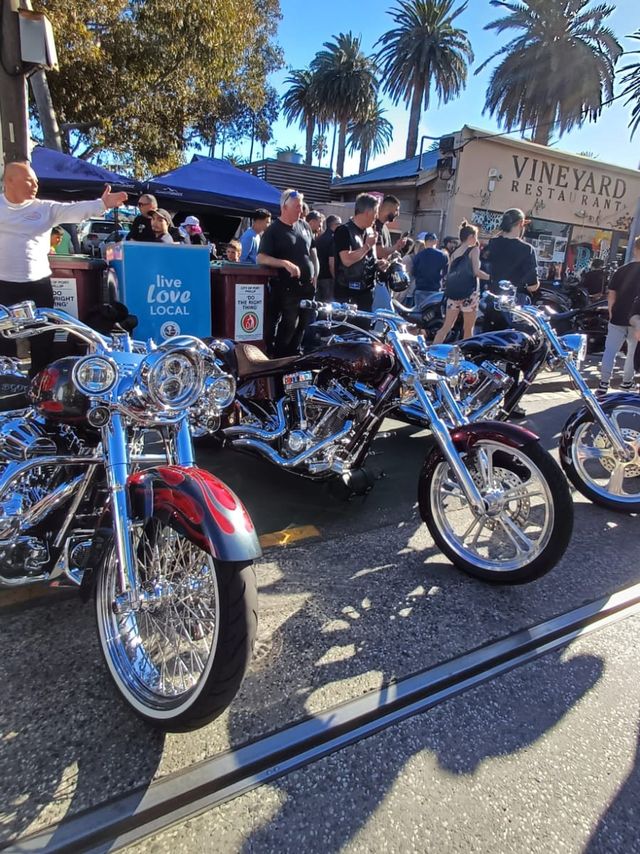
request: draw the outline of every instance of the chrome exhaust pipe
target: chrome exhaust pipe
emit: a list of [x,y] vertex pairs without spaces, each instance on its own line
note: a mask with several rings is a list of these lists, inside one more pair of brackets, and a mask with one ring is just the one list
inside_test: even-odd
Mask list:
[[256,451],[276,465],[286,469],[295,468],[328,446],[342,439],[353,427],[353,421],[347,421],[338,432],[330,436],[294,457],[289,459],[282,456],[268,445],[251,438],[244,438],[235,440],[231,443],[234,448]]
[[59,508],[66,500],[72,496],[85,478],[86,473],[84,472],[71,480],[62,484],[31,507],[21,516],[19,521],[21,530],[26,530],[38,524],[48,515],[53,511]]
[[225,428],[222,431],[226,438],[231,438],[235,436],[249,436],[256,439],[270,442],[283,436],[287,429],[287,424],[284,412],[284,400],[282,399],[277,402],[278,423],[276,427],[272,430],[260,428],[250,425],[236,425]]

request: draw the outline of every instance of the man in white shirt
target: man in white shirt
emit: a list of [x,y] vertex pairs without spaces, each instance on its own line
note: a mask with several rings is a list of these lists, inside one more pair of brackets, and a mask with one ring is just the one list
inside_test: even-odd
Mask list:
[[[4,173],[4,192],[0,197],[0,303],[6,305],[31,299],[40,307],[53,307],[53,294],[49,261],[51,228],[61,223],[78,223],[86,219],[102,216],[106,210],[124,204],[128,198],[125,192],[112,193],[108,185],[100,199],[82,202],[62,203],[37,198],[38,180],[28,161],[7,163]],[[54,335],[46,333],[31,338],[31,376],[48,364]],[[15,342],[0,339],[0,355],[15,356]]]

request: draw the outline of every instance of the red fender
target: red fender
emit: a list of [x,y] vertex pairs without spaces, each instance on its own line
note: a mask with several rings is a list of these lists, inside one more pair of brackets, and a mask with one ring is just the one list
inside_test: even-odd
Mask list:
[[133,518],[145,520],[156,518],[165,521],[199,547],[222,562],[247,562],[261,557],[261,549],[252,520],[239,498],[224,483],[209,472],[194,467],[165,466],[147,469],[130,476],[128,486]]
[[533,442],[538,442],[539,438],[536,434],[524,427],[509,422],[489,421],[482,421],[452,428],[451,435],[452,440],[459,451],[464,451],[470,449],[480,440],[494,440],[514,448],[522,448]]

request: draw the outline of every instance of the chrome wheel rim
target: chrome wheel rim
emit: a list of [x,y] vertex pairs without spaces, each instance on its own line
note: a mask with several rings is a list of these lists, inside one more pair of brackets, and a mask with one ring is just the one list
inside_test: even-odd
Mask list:
[[625,462],[617,459],[612,446],[599,424],[594,421],[583,422],[576,430],[571,447],[571,457],[573,465],[579,476],[593,492],[607,499],[622,504],[634,504],[640,501],[640,407],[620,406],[609,413],[609,417],[619,429],[633,455],[632,459]]
[[471,508],[449,464],[444,460],[437,464],[431,484],[431,502],[433,517],[441,534],[451,549],[463,559],[483,570],[511,572],[529,565],[544,551],[551,538],[554,525],[554,502],[547,482],[538,468],[524,453],[495,442],[479,441],[470,454],[461,456],[489,507],[487,513],[479,514]]
[[133,607],[118,588],[117,558],[113,548],[107,565],[101,575],[97,598],[98,627],[110,671],[129,701],[140,711],[161,718],[163,714],[174,716],[192,704],[204,685],[212,667],[218,640],[220,604],[215,566],[211,557],[174,530],[154,520],[133,530],[133,543],[140,589],[140,602]]

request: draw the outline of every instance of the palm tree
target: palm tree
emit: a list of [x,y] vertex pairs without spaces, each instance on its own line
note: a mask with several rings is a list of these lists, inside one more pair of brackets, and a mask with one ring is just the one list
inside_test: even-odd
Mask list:
[[313,147],[313,136],[316,124],[317,112],[315,97],[314,74],[308,70],[293,70],[285,80],[290,87],[282,98],[282,105],[283,113],[288,125],[297,121],[300,129],[306,131],[306,154],[305,161],[308,165],[312,165]]
[[433,87],[441,102],[446,103],[466,86],[468,65],[475,58],[466,31],[455,26],[454,21],[466,8],[466,2],[453,11],[454,0],[399,0],[397,6],[388,12],[398,26],[381,36],[375,44],[380,46],[377,56],[385,89],[394,104],[402,100],[411,107],[406,149],[406,157],[412,157],[416,154],[421,111],[428,108]]
[[505,8],[510,13],[487,24],[484,28],[501,33],[508,30],[520,30],[519,34],[496,52],[477,69],[477,73],[496,57],[504,57],[491,76],[487,92],[485,108],[509,131],[519,126],[521,133],[528,127],[533,128],[533,141],[547,146],[553,128],[560,135],[576,126],[581,126],[587,118],[596,121],[605,103],[613,97],[614,67],[623,51],[613,32],[602,23],[616,7],[603,3],[587,8],[593,0],[523,0],[519,2],[491,0],[493,6]]
[[311,63],[311,68],[316,76],[315,94],[320,116],[325,122],[335,121],[339,127],[336,172],[342,175],[344,171],[347,129],[349,121],[363,117],[376,98],[377,84],[372,60],[361,51],[361,39],[350,32],[346,34],[341,33],[331,42],[324,42],[324,50],[318,52]]
[[[626,73],[622,79],[621,83],[626,84],[622,94],[630,96],[625,104],[635,103],[631,113],[631,117],[629,125],[631,129],[631,139],[640,125],[640,61],[626,66],[621,70]],[[628,37],[640,41],[640,30]],[[640,54],[640,51],[633,51],[632,54]]]
[[392,141],[393,135],[393,125],[383,116],[386,111],[382,107],[380,101],[376,100],[367,114],[363,119],[351,122],[348,127],[347,147],[350,154],[360,151],[360,158],[359,173],[363,173],[368,167],[368,163],[371,155],[375,156],[384,153]]
[[322,159],[328,154],[328,144],[326,135],[322,133],[316,135],[313,140],[313,153],[318,157],[318,166],[321,166]]

